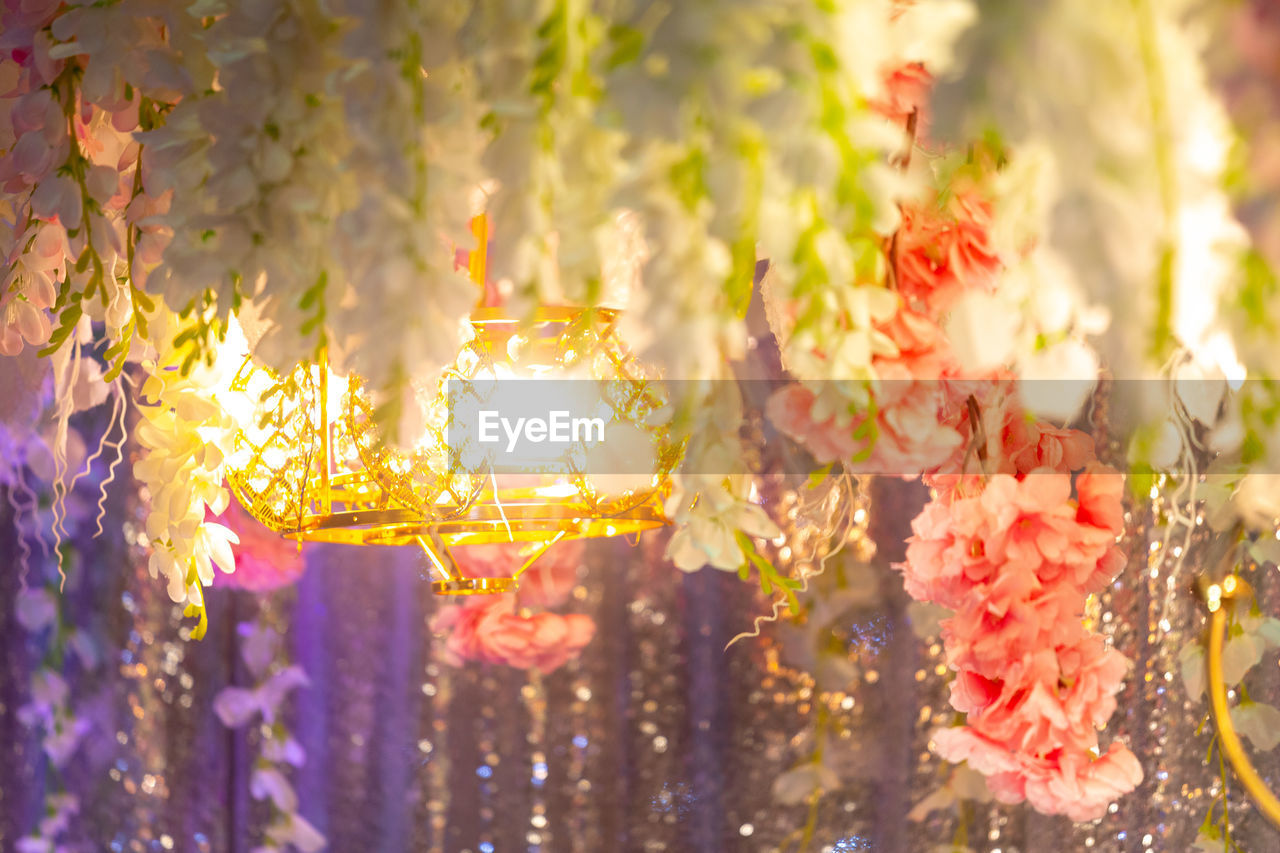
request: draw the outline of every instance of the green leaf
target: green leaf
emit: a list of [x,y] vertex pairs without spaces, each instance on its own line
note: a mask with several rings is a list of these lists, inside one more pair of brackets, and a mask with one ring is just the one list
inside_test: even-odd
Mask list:
[[1230,710],[1231,719],[1236,729],[1242,736],[1247,737],[1256,748],[1263,751],[1271,751],[1280,741],[1280,710],[1270,705],[1252,701],[1244,701]]
[[672,166],[669,176],[675,193],[688,210],[692,211],[696,208],[698,201],[707,195],[704,175],[706,164],[706,155],[699,147],[691,147],[686,156]]
[[191,635],[193,639],[198,641],[203,639],[206,634],[208,626],[208,617],[206,607],[202,604],[188,604],[183,611],[184,616],[189,618],[197,615],[199,619],[197,626],[192,631]]
[[830,474],[834,466],[834,462],[826,465],[810,473],[807,479],[806,488],[810,490],[815,489],[825,481]]
[[1246,547],[1250,557],[1259,563],[1269,563],[1280,566],[1280,541],[1268,531],[1264,531],[1254,540],[1249,542]]
[[1183,646],[1178,655],[1179,670],[1188,696],[1195,700],[1205,692],[1206,677],[1205,648],[1201,643],[1193,641]]
[[76,328],[83,313],[81,302],[77,300],[71,303],[64,309],[59,317],[59,326],[53,330],[50,336],[49,343],[37,353],[41,357],[46,357],[57,351],[60,347],[69,337],[72,331]]
[[327,284],[327,272],[321,272],[316,283],[305,291],[299,303],[299,307],[303,310],[308,310],[324,292]]
[[200,353],[198,349],[192,349],[185,357],[181,365],[180,374],[185,377],[190,375],[191,371],[199,357]]
[[645,43],[645,36],[639,29],[621,24],[615,24],[608,29],[608,39],[612,45],[612,50],[607,59],[605,64],[606,70],[613,70],[620,66],[634,62],[642,55]]
[[1228,638],[1224,648],[1222,662],[1223,679],[1228,688],[1240,683],[1249,670],[1257,664],[1268,644],[1261,638],[1251,633],[1242,633]]

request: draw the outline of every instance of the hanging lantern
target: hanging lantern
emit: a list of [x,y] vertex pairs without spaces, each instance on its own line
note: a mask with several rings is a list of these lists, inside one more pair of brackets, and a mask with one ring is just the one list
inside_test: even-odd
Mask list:
[[[542,307],[525,319],[498,308],[480,307],[471,318],[471,336],[437,381],[416,388],[423,423],[408,451],[390,446],[374,418],[374,401],[359,377],[339,378],[325,364],[301,365],[286,378],[246,360],[231,387],[242,399],[235,450],[227,465],[233,493],[257,520],[284,535],[304,540],[422,547],[438,575],[432,589],[445,595],[514,591],[521,573],[556,541],[637,533],[664,525],[663,503],[670,475],[683,455],[683,444],[672,437],[664,388],[624,346],[616,331],[618,312],[602,308]],[[524,402],[558,398],[563,411],[580,413],[589,433],[530,456],[502,451],[502,441],[480,447],[497,429],[461,415],[498,411],[513,393]],[[523,543],[520,562],[507,577],[466,577],[450,549],[501,542]],[[471,277],[484,286],[485,219],[473,223],[481,249],[470,256]]]
[[238,428],[232,454],[227,461],[227,480],[235,497],[256,520],[277,533],[301,540],[363,544],[386,525],[412,523],[416,517],[410,510],[394,504],[362,467],[349,433],[349,420],[335,415],[350,406],[346,398],[355,392],[346,380],[331,373],[323,359],[316,365],[299,365],[289,376],[283,377],[246,359],[231,384],[231,393],[239,397],[235,411]]
[[[411,508],[421,523],[386,527],[377,536],[390,544],[418,543],[441,576],[432,586],[438,593],[463,594],[514,590],[520,573],[548,547],[561,539],[605,537],[639,532],[666,524],[662,508],[667,481],[684,450],[671,436],[669,407],[663,390],[626,349],[616,334],[617,312],[601,309],[541,308],[527,321],[493,308],[481,308],[472,315],[473,335],[433,391],[421,394],[425,425],[421,440],[406,454],[383,442],[367,395],[350,394],[349,428],[365,469],[397,505]],[[541,405],[550,415],[565,414],[559,425],[568,440],[556,447],[547,439],[545,453],[510,454],[510,423],[499,433],[495,421],[499,412]],[[451,548],[503,542],[526,542],[525,559],[507,578],[466,578],[450,553]],[[483,427],[475,416],[491,412],[489,452],[482,447]],[[553,417],[542,421],[549,440],[557,425]]]

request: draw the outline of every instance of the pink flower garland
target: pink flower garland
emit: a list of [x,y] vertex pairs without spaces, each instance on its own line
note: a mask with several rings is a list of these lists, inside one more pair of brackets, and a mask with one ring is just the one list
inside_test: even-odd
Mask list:
[[[499,663],[522,669],[537,669],[545,675],[578,656],[595,635],[595,622],[587,615],[546,612],[528,613],[523,607],[551,608],[568,600],[582,559],[583,543],[576,540],[553,545],[522,575],[519,593],[473,597],[458,605],[446,605],[431,619],[432,632],[445,635],[445,652],[456,666],[465,661]],[[455,557],[467,575],[483,577],[509,575],[524,561],[519,544],[469,546],[455,550]]]
[[[936,751],[951,762],[967,761],[986,776],[996,798],[1009,803],[1027,801],[1039,811],[1083,821],[1100,817],[1113,799],[1132,790],[1142,779],[1141,766],[1126,746],[1116,743],[1100,757],[1097,731],[1112,714],[1130,662],[1083,625],[1085,600],[1106,587],[1124,565],[1116,540],[1123,528],[1122,475],[1095,462],[1092,438],[1080,432],[1028,421],[1012,384],[1001,374],[963,377],[939,323],[965,292],[995,290],[1003,263],[992,240],[993,206],[979,186],[966,179],[942,196],[903,206],[901,226],[890,249],[901,304],[891,320],[875,327],[897,347],[896,355],[873,358],[876,429],[869,456],[863,460],[865,414],[843,422],[831,414],[814,414],[819,400],[811,388],[793,384],[775,393],[766,407],[770,421],[823,462],[840,461],[851,470],[925,478],[939,494],[916,518],[902,571],[908,594],[955,610],[942,631],[948,663],[956,673],[950,703],[967,717],[965,725],[936,733]],[[904,126],[914,117],[917,139],[927,120],[925,109],[931,77],[920,65],[905,65],[885,73],[885,97],[873,106],[887,118]]]
[[[949,202],[942,208],[934,202],[906,205],[894,249],[900,305],[892,318],[874,327],[896,347],[895,355],[877,355],[870,361],[876,377],[871,390],[876,405],[874,440],[859,437],[864,415],[842,424],[833,417],[814,417],[815,393],[804,386],[788,386],[775,393],[766,406],[769,420],[785,434],[808,449],[819,463],[843,461],[850,470],[877,474],[916,477],[938,467],[963,448],[956,422],[957,402],[969,393],[965,386],[974,382],[990,387],[996,376],[963,376],[940,322],[959,298],[969,290],[992,291],[1003,263],[992,245],[992,205],[976,186],[953,187]],[[871,453],[864,459],[858,455],[869,443]]]
[[946,337],[934,319],[903,306],[889,321],[875,327],[892,341],[898,350],[894,356],[877,356],[871,361],[877,377],[871,389],[876,405],[874,440],[867,458],[854,461],[866,442],[855,435],[866,416],[858,415],[842,426],[833,415],[819,421],[813,414],[816,397],[809,388],[797,384],[785,386],[773,394],[766,405],[766,416],[781,432],[804,446],[820,464],[841,460],[852,471],[914,478],[940,466],[962,449],[962,439],[956,425],[953,381],[960,374]]
[[992,241],[993,206],[975,186],[953,186],[948,201],[942,207],[935,201],[904,206],[898,240],[898,287],[905,297],[919,306],[930,316],[936,317],[950,310],[967,290],[994,291],[1002,262]]
[[446,606],[432,620],[432,631],[447,634],[446,650],[456,666],[465,660],[499,663],[522,669],[537,669],[545,675],[578,656],[594,636],[595,626],[591,617],[580,614],[559,614],[546,612],[526,614],[517,611],[514,595],[491,596],[460,606]]
[[1012,468],[1011,473],[997,473],[977,492],[972,479],[954,480],[956,491],[944,491],[915,518],[903,570],[906,589],[915,599],[935,602],[956,612],[942,627],[948,663],[956,673],[950,704],[968,717],[964,726],[938,731],[933,740],[938,754],[953,762],[965,761],[985,775],[996,798],[1007,803],[1026,801],[1044,814],[1064,814],[1077,822],[1101,818],[1111,800],[1134,789],[1143,776],[1139,762],[1125,746],[1116,742],[1099,758],[1098,729],[1111,717],[1130,662],[1083,625],[1085,598],[1104,589],[1124,565],[1116,540],[1123,527],[1121,474],[1092,460],[1076,477],[1074,501],[1070,470],[1085,452],[1092,459],[1091,440],[1076,431],[1032,427],[1020,433],[1021,443],[1007,444],[996,466]]

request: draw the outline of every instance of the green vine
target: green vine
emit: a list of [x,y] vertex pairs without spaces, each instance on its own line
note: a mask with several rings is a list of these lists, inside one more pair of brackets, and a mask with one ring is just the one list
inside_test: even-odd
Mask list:
[[750,569],[754,566],[757,571],[761,588],[765,595],[771,597],[779,590],[784,596],[791,614],[799,616],[800,606],[795,591],[804,587],[801,580],[789,577],[778,572],[777,568],[760,553],[753,539],[741,530],[736,530],[735,537],[745,559],[737,572],[741,580],[748,580],[750,576]]
[[1167,85],[1160,58],[1156,24],[1150,0],[1131,0],[1137,23],[1139,47],[1148,90],[1149,108],[1153,131],[1153,155],[1157,172],[1163,218],[1162,235],[1155,280],[1156,309],[1149,354],[1156,362],[1163,362],[1173,350],[1176,342],[1173,326],[1175,280],[1178,251],[1177,239],[1178,187],[1167,97]]

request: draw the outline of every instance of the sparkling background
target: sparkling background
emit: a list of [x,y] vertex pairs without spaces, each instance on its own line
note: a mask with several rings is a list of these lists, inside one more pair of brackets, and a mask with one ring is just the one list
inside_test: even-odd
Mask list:
[[[963,837],[977,851],[1187,850],[1217,790],[1217,767],[1204,764],[1210,733],[1196,733],[1207,707],[1186,697],[1176,665],[1176,652],[1202,629],[1203,619],[1188,588],[1208,533],[1195,527],[1186,559],[1148,547],[1162,536],[1146,505],[1131,513],[1130,566],[1099,604],[1099,624],[1136,663],[1106,737],[1125,738],[1144,762],[1146,781],[1098,824],[1076,826],[1017,807],[975,802],[910,821],[911,809],[950,777],[950,768],[928,754],[929,731],[952,720],[939,640],[912,629],[909,603],[888,563],[900,557],[907,524],[925,497],[919,486],[887,480],[876,482],[869,534],[878,546],[863,575],[872,604],[851,610],[833,636],[847,645],[854,680],[834,695],[788,664],[786,641],[775,629],[724,648],[765,606],[731,573],[681,574],[662,559],[663,536],[591,543],[570,607],[593,616],[599,632],[581,659],[545,677],[487,664],[450,667],[424,628],[435,606],[420,557],[409,550],[307,546],[308,571],[297,588],[275,593],[267,602],[313,682],[289,703],[289,722],[308,755],[295,780],[303,814],[327,835],[333,851],[644,851],[795,850],[807,825],[813,851],[933,851]],[[213,695],[228,683],[246,684],[234,627],[264,605],[250,594],[219,589],[210,594],[211,631],[204,642],[188,641],[186,623],[145,569],[145,552],[136,543],[138,498],[126,494],[112,504],[113,534],[79,546],[83,554],[67,586],[75,614],[102,638],[112,665],[72,684],[75,697],[88,697],[93,730],[69,766],[64,781],[85,805],[73,825],[74,850],[250,851],[268,817],[246,790],[259,732],[228,732],[211,712]],[[15,717],[37,658],[8,607],[0,607],[0,845],[7,852],[39,816],[44,770],[38,745]],[[779,805],[770,792],[775,779],[810,756],[819,717],[842,785],[812,804]],[[1244,851],[1280,850],[1280,835],[1232,789],[1232,825]],[[1271,652],[1247,680],[1252,697],[1280,701],[1280,671]],[[1276,612],[1275,568],[1248,570],[1266,612]],[[0,510],[0,554],[11,568],[16,544],[7,510]],[[17,590],[17,572],[0,571],[0,601],[11,602]],[[1280,763],[1262,755],[1263,775],[1280,782]]]

